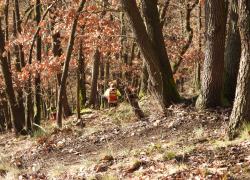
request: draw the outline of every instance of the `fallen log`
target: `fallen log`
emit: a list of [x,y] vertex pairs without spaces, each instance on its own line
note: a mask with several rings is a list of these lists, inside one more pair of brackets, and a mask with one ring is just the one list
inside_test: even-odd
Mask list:
[[126,95],[131,106],[133,111],[137,118],[141,120],[142,119],[146,117],[143,112],[140,108],[137,99],[136,101],[136,96],[134,96],[134,95],[130,89],[126,87],[125,90]]

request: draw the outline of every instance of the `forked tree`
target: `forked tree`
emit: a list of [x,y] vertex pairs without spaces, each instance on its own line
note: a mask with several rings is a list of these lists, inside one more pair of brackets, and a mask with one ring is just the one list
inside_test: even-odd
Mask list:
[[141,53],[145,60],[147,68],[152,85],[153,95],[159,104],[159,105],[163,110],[167,107],[173,102],[180,100],[180,97],[175,85],[170,64],[165,47],[162,31],[161,24],[157,7],[157,1],[147,0],[142,0],[142,9],[145,19],[147,26],[147,30],[146,28],[138,8],[135,0],[120,0],[122,7],[126,14],[131,25],[136,41]]

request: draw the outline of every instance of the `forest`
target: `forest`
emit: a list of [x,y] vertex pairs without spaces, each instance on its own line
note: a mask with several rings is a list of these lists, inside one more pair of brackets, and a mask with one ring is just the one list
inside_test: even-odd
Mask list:
[[104,180],[135,179],[140,180],[160,179],[164,180],[173,179],[250,179],[250,49],[250,2],[245,0],[65,0],[0,0],[0,161],[0,179],[69,179]]

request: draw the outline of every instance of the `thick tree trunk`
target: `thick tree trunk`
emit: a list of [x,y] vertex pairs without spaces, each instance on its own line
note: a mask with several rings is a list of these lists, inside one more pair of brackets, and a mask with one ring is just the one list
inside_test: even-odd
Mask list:
[[167,107],[173,102],[180,100],[180,97],[177,90],[175,86],[171,68],[168,58],[163,37],[162,30],[159,18],[159,15],[157,7],[157,1],[145,0],[142,1],[143,7],[143,13],[145,17],[147,26],[147,31],[139,11],[136,4],[136,0],[120,0],[123,8],[127,15],[133,30],[137,44],[146,62],[147,67],[149,74],[150,79],[152,83],[153,95],[163,110]]
[[75,34],[77,23],[77,19],[78,21],[79,14],[82,10],[86,1],[87,0],[81,0],[77,10],[77,14],[78,13],[76,17],[73,21],[72,23],[71,32],[69,40],[67,49],[66,56],[63,69],[61,82],[58,94],[57,111],[57,126],[62,127],[62,100],[63,96],[66,92],[66,81],[69,67],[69,63],[71,58],[71,55],[73,48],[75,38]]
[[226,25],[225,20],[225,2],[216,0],[205,0],[205,5],[206,35],[205,59],[204,64],[204,70],[202,84],[202,88],[201,93],[196,103],[196,109],[200,110],[213,107],[214,108],[221,105],[221,95],[222,81],[224,61],[225,34],[225,29]]
[[93,105],[95,108],[96,103],[97,89],[97,81],[99,72],[98,69],[99,71],[100,57],[100,53],[98,49],[98,47],[97,47],[94,55],[94,59],[92,71],[92,76],[91,91],[89,103],[89,105]]
[[230,14],[229,20],[228,35],[226,45],[224,62],[223,83],[223,89],[222,93],[229,101],[233,102],[235,96],[235,92],[237,81],[237,77],[239,69],[239,65],[241,53],[241,43],[238,24],[238,0],[233,0],[231,1]]
[[[20,115],[16,99],[15,100],[15,96],[12,82],[11,73],[8,67],[8,65],[7,58],[2,56],[3,52],[5,51],[4,46],[5,46],[5,42],[3,32],[1,28],[0,29],[0,62],[1,72],[5,86],[5,90],[7,99],[11,110],[12,123],[14,130],[16,136],[18,136],[21,131],[23,130],[23,126],[21,121],[20,120]],[[0,28],[1,26],[1,19],[0,21]]]
[[245,122],[249,123],[250,121],[250,81],[249,82],[250,76],[250,53],[249,55],[250,47],[250,20],[249,22],[250,16],[250,2],[247,0],[240,0],[238,1],[239,9],[239,28],[241,40],[241,57],[238,77],[237,79],[237,83],[235,96],[233,108],[230,118],[230,120],[228,130],[228,135],[231,140],[237,132],[243,123]]

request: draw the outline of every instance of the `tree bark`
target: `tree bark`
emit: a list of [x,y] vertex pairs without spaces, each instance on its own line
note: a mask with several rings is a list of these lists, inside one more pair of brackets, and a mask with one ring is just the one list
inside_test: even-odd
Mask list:
[[[5,88],[6,95],[11,111],[12,123],[14,130],[16,136],[18,136],[21,131],[23,130],[23,126],[21,121],[20,120],[20,115],[17,102],[15,98],[15,96],[12,82],[11,73],[8,67],[8,65],[7,58],[2,56],[3,52],[5,51],[4,46],[5,46],[5,42],[3,32],[1,27],[0,29],[0,61],[1,73],[3,77],[3,81],[5,85],[4,90]],[[0,28],[1,26],[1,19],[0,21]]]
[[[196,66],[195,70],[196,68],[195,77],[195,81],[194,86],[195,84],[195,90],[200,90],[201,85],[200,80],[200,62],[198,61],[196,62]],[[202,53],[201,48],[201,25],[202,27],[201,20],[201,3],[199,6],[198,22],[198,26],[199,40],[198,45],[199,49],[199,53]]]
[[133,92],[128,88],[126,86],[125,91],[126,95],[131,106],[134,113],[139,120],[143,119],[144,117],[145,119],[145,116],[143,112],[140,108],[138,104],[138,101],[136,100],[136,96],[134,96]]
[[102,62],[100,62],[99,71],[100,76],[99,81],[100,79],[101,83],[99,83],[100,99],[100,109],[103,109],[104,107],[104,101],[101,95],[103,95],[105,90],[104,89],[104,84],[101,82],[104,82],[104,68],[105,64],[104,62],[104,58],[102,58]]
[[206,0],[205,3],[205,16],[206,28],[205,26],[206,32],[206,42],[205,53],[204,70],[202,84],[202,89],[199,98],[197,99],[196,106],[197,109],[200,110],[208,108],[214,108],[221,105],[221,95],[222,81],[224,61],[225,34],[225,2],[216,0]]
[[[34,123],[40,125],[41,117],[41,99],[40,95],[41,93],[40,84],[41,82],[40,77],[40,73],[37,72],[37,75],[35,79],[35,87],[34,94],[35,98],[34,107]],[[38,36],[36,39],[36,58],[39,63],[41,63],[41,38],[38,34]],[[37,27],[39,27],[39,25],[41,18],[40,10],[41,6],[40,4],[40,0],[36,0],[35,14],[36,24],[37,22]],[[35,129],[39,128],[36,126],[33,126],[36,127]]]
[[239,65],[241,53],[241,43],[238,24],[238,0],[231,0],[230,15],[229,20],[228,35],[226,43],[225,55],[224,62],[223,83],[223,88],[222,92],[225,98],[227,98],[229,101],[233,102],[235,96],[235,92],[237,81],[237,77],[239,69]]
[[126,13],[128,17],[130,23],[138,46],[145,60],[151,82],[152,82],[153,95],[157,101],[162,110],[163,110],[167,107],[173,102],[179,101],[180,97],[175,85],[170,64],[168,58],[163,37],[157,6],[157,1],[145,0],[142,1],[143,7],[143,13],[145,17],[147,26],[147,31],[141,16],[136,4],[136,0],[120,0],[122,7]]
[[78,56],[78,63],[77,78],[77,118],[80,119],[81,101],[80,103],[80,89],[82,88],[81,85],[81,81],[80,77],[82,66],[82,42],[80,39],[80,44]]
[[247,0],[240,0],[238,1],[239,9],[239,28],[241,40],[241,57],[239,71],[237,79],[237,83],[235,96],[233,108],[230,118],[230,120],[228,128],[228,135],[230,139],[232,139],[239,129],[244,122],[245,122],[249,123],[250,121],[250,81],[249,82],[250,76],[250,53],[249,55],[250,47],[250,20],[249,22],[250,16],[250,2]]
[[130,57],[128,65],[129,65],[128,80],[129,83],[132,84],[132,74],[133,76],[132,66],[134,58],[134,53],[136,44],[135,43],[133,39],[131,47]]
[[[23,93],[22,89],[18,89],[16,90],[17,94],[17,99],[20,115],[21,121],[24,125],[25,123],[25,111],[23,97]],[[18,45],[14,45],[14,53],[15,71],[17,72],[21,72],[21,60],[19,52],[19,48]],[[17,29],[16,27],[17,23],[14,23],[13,28],[13,34],[16,39],[17,37]],[[16,20],[16,15],[13,11],[13,21],[16,22],[17,18]],[[7,39],[7,38],[8,37],[4,38]],[[21,88],[20,86],[19,88]]]
[[[19,4],[19,0],[14,0],[14,5],[15,11],[13,12],[13,16],[15,13],[16,20],[15,22],[16,30],[20,35],[21,33],[21,25],[22,21],[20,19]],[[23,50],[22,52],[23,46],[20,42],[20,44],[18,46],[20,61],[22,69],[24,66],[25,68],[24,54]]]
[[[9,41],[9,34],[8,27],[9,29],[8,18],[9,4],[9,0],[6,1],[5,12],[5,26],[6,24],[5,33],[5,42]],[[11,65],[10,52],[8,52],[7,59],[8,65],[10,69],[11,67]]]
[[98,47],[97,47],[94,55],[94,59],[92,71],[92,76],[91,91],[89,103],[89,105],[93,105],[95,108],[96,103],[97,89],[97,81],[99,72],[98,69],[99,71],[100,57],[100,53],[98,49]]
[[77,19],[78,21],[79,14],[82,10],[86,1],[87,0],[81,0],[77,10],[77,14],[78,13],[76,17],[73,21],[72,23],[71,32],[69,40],[67,49],[66,56],[63,69],[61,82],[58,94],[57,111],[57,125],[58,127],[62,127],[62,100],[64,93],[65,95],[66,87],[66,81],[69,67],[69,63],[71,58],[71,55],[73,48],[75,38],[75,34],[77,23]]
[[149,77],[147,69],[145,60],[143,60],[142,72],[141,79],[141,85],[139,95],[139,99],[146,95],[147,93],[148,85],[148,81]]
[[[11,130],[12,126],[10,115],[8,109],[8,102],[6,101],[2,101],[4,115],[5,117],[6,128],[7,130]],[[2,97],[6,94],[4,93],[2,93],[1,98],[4,98]]]
[[[104,85],[104,91],[106,91],[109,87],[109,65],[110,53],[110,51],[107,55],[105,66],[105,70]],[[106,101],[104,101],[104,107],[107,108],[108,106],[108,102]]]

